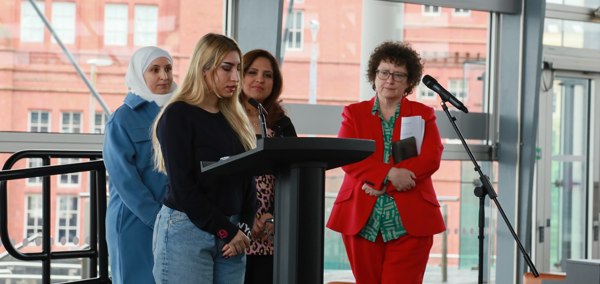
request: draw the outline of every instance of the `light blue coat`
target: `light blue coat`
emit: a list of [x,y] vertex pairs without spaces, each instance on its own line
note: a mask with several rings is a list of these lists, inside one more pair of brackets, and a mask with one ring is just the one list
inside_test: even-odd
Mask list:
[[152,238],[156,217],[162,206],[162,200],[166,192],[168,180],[167,176],[153,170],[151,131],[154,120],[160,110],[156,103],[147,101],[132,93],[128,93],[122,106],[113,113],[106,124],[103,154],[104,162],[110,178],[109,185],[110,199],[108,205],[106,219],[106,232],[113,283],[154,283],[152,272],[153,265]]

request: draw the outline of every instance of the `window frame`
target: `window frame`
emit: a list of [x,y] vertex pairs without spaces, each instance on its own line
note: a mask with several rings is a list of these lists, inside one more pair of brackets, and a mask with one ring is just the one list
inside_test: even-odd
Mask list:
[[[43,21],[39,17],[37,13],[29,1],[25,0],[26,1],[21,1],[21,7],[20,20],[19,24],[20,26],[20,31],[19,38],[20,42],[35,43],[43,43],[45,40],[45,27]],[[24,30],[35,30],[37,33],[41,32],[41,39],[30,40],[32,38],[24,38]],[[45,14],[45,1],[35,1],[36,4],[41,11]],[[29,12],[32,11],[32,14],[24,14],[25,12]],[[26,21],[27,25],[22,24]],[[27,21],[23,20],[27,17]]]
[[[60,133],[82,134],[83,126],[83,116],[82,112],[72,111],[63,111],[61,112],[60,121]],[[79,132],[73,132],[73,126],[74,126],[73,122],[73,118],[74,114],[80,114]],[[63,118],[66,113],[70,114],[69,125],[69,130],[71,131],[64,131],[64,120]]]
[[[64,44],[75,44],[77,28],[77,7],[75,2],[52,2],[51,23],[54,30]],[[64,15],[60,15],[54,14],[60,12],[64,12],[71,8],[72,5],[72,13],[73,11],[72,19],[68,18]],[[61,22],[64,20],[66,29],[60,25],[57,25],[56,21]],[[51,42],[56,44],[56,40],[54,36],[51,37]],[[63,10],[59,9],[60,6]],[[65,22],[69,21],[69,23]],[[69,36],[72,35],[72,37]]]
[[[38,196],[39,198],[39,204],[40,206],[38,210],[43,211],[43,198],[41,193],[27,193],[29,194],[25,194],[25,205],[24,232],[23,234],[24,238],[28,238],[32,236],[28,235],[28,230],[31,229],[29,225],[28,224],[29,215],[31,210],[29,208],[29,204],[30,202],[29,197],[34,196]],[[39,229],[40,233],[41,234],[43,230],[43,212],[42,213],[42,219],[40,224],[35,224],[33,227],[34,233],[32,234],[36,234],[38,229]],[[32,209],[36,211],[37,208]],[[36,223],[36,221],[33,222]]]
[[[158,43],[158,18],[159,10],[157,5],[141,5],[136,4],[134,8],[134,46],[156,46]],[[138,18],[139,14],[141,18],[142,9],[150,8],[151,7],[156,8],[156,18],[151,20],[154,20],[154,31],[149,32],[146,28],[151,25],[147,25],[148,19],[144,18],[142,19]],[[147,34],[152,32],[154,36],[154,42],[142,41],[141,34]],[[143,20],[143,23],[138,22]]]
[[[94,116],[94,125],[93,134],[104,134],[105,132],[105,127],[108,120],[108,116],[103,112],[96,112]],[[101,115],[101,123],[100,125],[96,124],[98,115]],[[100,130],[100,132],[96,132],[96,130]]]
[[[425,100],[435,100],[436,98],[436,93],[432,90],[427,87],[424,83],[420,82],[418,86],[418,94],[420,99]],[[426,94],[428,95],[423,95]]]
[[[29,110],[28,113],[28,123],[27,132],[36,133],[50,133],[51,131],[52,120],[51,111],[41,110]],[[36,122],[38,129],[38,130],[42,127],[41,118],[41,114],[43,113],[47,113],[48,115],[48,119],[47,130],[49,130],[45,132],[39,131],[31,131],[31,127],[33,126],[32,117],[31,117],[33,112],[37,112],[38,114],[38,122]]]
[[[81,199],[78,195],[74,194],[58,194],[56,198],[56,222],[55,229],[56,243],[60,244],[60,239],[59,235],[61,230],[66,230],[65,236],[67,237],[67,240],[64,246],[76,246],[73,242],[68,239],[68,232],[72,226],[68,225],[69,218],[67,217],[64,227],[60,225],[61,214],[61,210],[60,205],[61,198],[75,198],[77,201],[77,208],[74,210],[67,208],[66,213],[67,215],[72,214],[76,214],[76,222],[75,229],[76,233],[74,237],[79,238],[80,230],[80,221]],[[68,199],[67,203],[67,207],[68,207],[70,203]],[[78,242],[81,244],[81,241]]]
[[[464,102],[468,97],[468,80],[461,79],[455,78],[449,78],[448,81],[448,91],[455,96],[455,97]],[[455,87],[457,86],[452,84],[454,83],[454,84],[458,83],[458,87]],[[458,91],[456,90],[459,89]],[[465,95],[460,95],[463,94]]]
[[[79,173],[60,174],[58,177],[57,185],[60,187],[80,187],[82,182],[81,177],[82,179],[81,172],[77,172]],[[76,163],[82,162],[82,159],[78,158],[59,158],[58,161],[58,165],[60,165]],[[77,176],[77,183],[71,183],[71,177],[73,176]],[[62,178],[63,176],[67,176],[67,183],[63,183]]]
[[[440,16],[441,14],[442,8],[441,6],[433,5],[422,5],[422,15],[425,16]],[[437,12],[431,11],[426,11],[426,7],[431,7],[432,10],[435,7],[439,8],[436,10],[438,10]]]
[[[32,168],[39,167],[43,166],[43,159],[41,158],[27,158],[26,161],[26,167],[28,168]],[[43,177],[34,177],[30,178],[26,178],[25,180],[26,182],[26,186],[42,186],[43,184]],[[34,167],[31,166],[32,162],[32,160],[39,160],[40,162],[39,164],[35,163]]]
[[[471,11],[470,9],[456,8],[452,8],[452,16],[455,17],[470,17],[471,15]],[[457,11],[458,10],[460,11]]]
[[[304,37],[305,15],[305,11],[300,9],[296,10],[295,8],[292,13],[293,17],[292,22],[292,27],[288,31],[288,35],[292,32],[292,36],[288,38],[286,44],[285,42],[285,47],[286,51],[303,51],[304,47]],[[297,43],[295,39],[298,33],[300,33],[300,47],[294,47]],[[297,19],[298,15],[301,15],[301,23],[300,27],[296,27]],[[292,43],[292,47],[290,47],[290,43]]]
[[[104,7],[104,29],[103,42],[105,46],[127,46],[128,44],[129,10],[129,5],[125,4],[117,3],[106,3]],[[116,25],[124,27],[125,37],[124,44],[118,43],[114,43],[118,41],[113,40],[107,43],[107,39],[112,39],[107,35],[114,33],[120,32],[122,31],[110,30],[109,31],[109,27],[108,23],[112,21],[120,21],[124,19],[119,19],[115,17],[111,17],[107,11],[109,6],[115,9],[125,7],[125,25]]]

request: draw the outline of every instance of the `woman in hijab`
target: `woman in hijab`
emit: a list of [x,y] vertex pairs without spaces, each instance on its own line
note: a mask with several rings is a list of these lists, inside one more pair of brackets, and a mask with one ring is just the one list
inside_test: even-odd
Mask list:
[[104,162],[110,178],[109,188],[110,198],[108,205],[106,219],[106,230],[112,278],[113,283],[154,283],[153,272],[152,238],[156,217],[162,206],[162,201],[167,189],[168,178],[165,174],[153,171],[151,129],[154,120],[164,105],[169,101],[177,87],[173,80],[172,66],[174,61],[167,51],[151,46],[141,48],[134,53],[130,61],[126,77],[126,85],[130,91],[124,99],[124,104],[113,113],[106,124],[103,154]]

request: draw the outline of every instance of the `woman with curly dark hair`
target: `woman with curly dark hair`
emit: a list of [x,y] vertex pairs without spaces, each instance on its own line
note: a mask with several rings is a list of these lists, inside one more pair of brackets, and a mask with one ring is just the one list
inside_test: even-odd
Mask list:
[[[376,93],[372,100],[353,104],[344,108],[342,125],[338,137],[349,138],[371,139],[376,141],[376,152],[363,161],[343,167],[346,174],[326,227],[341,233],[357,284],[366,283],[422,283],[425,270],[433,240],[433,235],[446,230],[430,176],[439,168],[443,149],[433,108],[405,98],[415,89],[422,75],[423,67],[418,53],[407,43],[395,42],[384,42],[373,50],[368,64],[367,77]],[[413,157],[394,162],[392,151],[394,142],[399,141],[403,117],[422,117],[425,127],[420,153]]]
[[[283,81],[278,62],[268,51],[258,49],[250,51],[244,55],[243,60],[244,65],[242,91],[239,98],[247,113],[256,135],[260,137],[261,133],[258,115],[258,110],[248,103],[248,99],[252,98],[262,104],[267,111],[266,120],[269,137],[297,137],[295,129],[289,117],[286,116],[283,108],[279,103],[279,98],[282,92]],[[273,218],[274,206],[274,176],[269,175],[255,177],[255,184],[260,207],[256,215],[249,246],[246,252],[247,258],[245,280],[246,284],[258,283],[263,284],[273,283],[273,254],[274,244],[266,234],[264,226],[266,219]],[[273,236],[273,224],[267,224],[267,230]]]

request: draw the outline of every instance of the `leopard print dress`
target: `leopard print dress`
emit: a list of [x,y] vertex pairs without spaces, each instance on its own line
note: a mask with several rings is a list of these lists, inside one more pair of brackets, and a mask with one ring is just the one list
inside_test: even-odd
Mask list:
[[[255,177],[258,201],[259,201],[260,207],[256,214],[256,218],[259,219],[263,216],[274,203],[274,181],[275,177],[271,175],[264,175]],[[274,244],[267,235],[263,238],[256,238],[252,237],[250,240],[250,246],[247,252],[247,255],[273,255]]]
[[[256,176],[255,181],[257,193],[257,197],[260,207],[256,214],[256,219],[260,220],[265,213],[274,205],[274,181],[275,177],[272,175],[264,175],[262,176]],[[245,253],[248,255],[273,255],[274,242],[267,236],[263,238],[258,238],[250,237],[250,246]],[[275,134],[274,130],[268,129],[268,137],[273,137]]]

